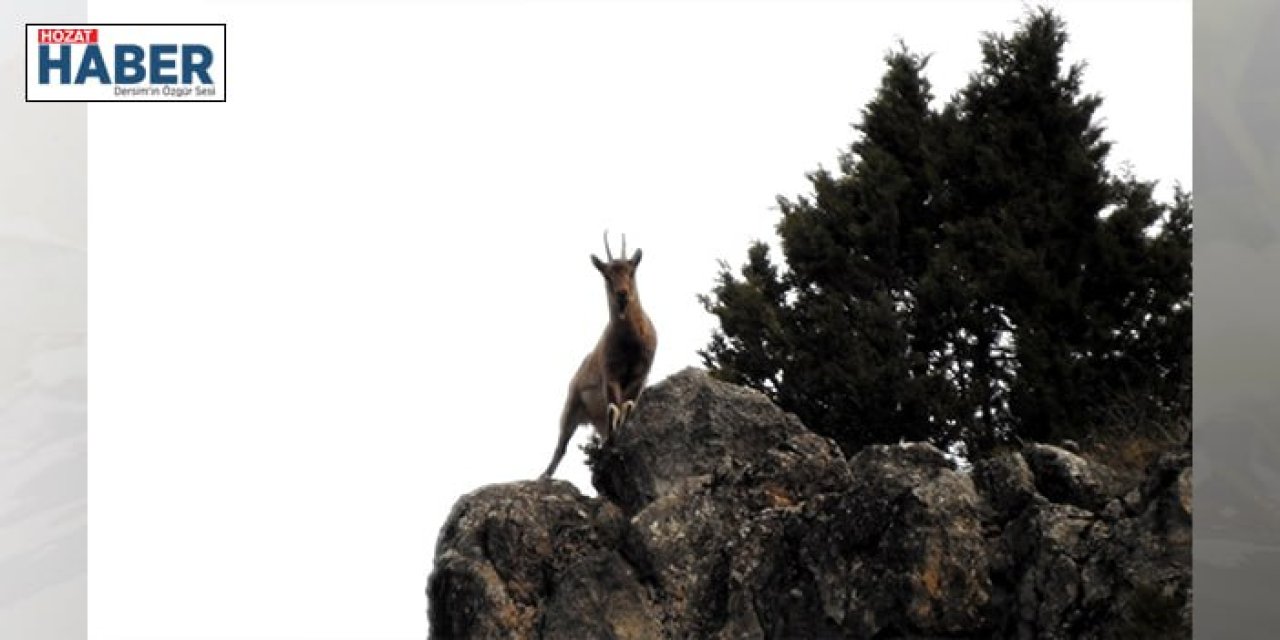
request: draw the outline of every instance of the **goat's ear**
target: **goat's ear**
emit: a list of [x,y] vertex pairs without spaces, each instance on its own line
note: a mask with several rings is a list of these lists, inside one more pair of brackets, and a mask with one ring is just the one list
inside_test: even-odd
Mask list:
[[630,260],[632,268],[637,267],[641,260],[642,256],[642,249],[637,249]]
[[600,271],[600,272],[605,274],[606,266],[597,256],[593,255],[591,257],[592,262],[596,269]]

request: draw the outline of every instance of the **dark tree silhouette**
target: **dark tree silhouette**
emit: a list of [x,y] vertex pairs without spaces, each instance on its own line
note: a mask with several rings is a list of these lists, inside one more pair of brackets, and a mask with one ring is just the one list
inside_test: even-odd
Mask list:
[[764,243],[753,245],[738,276],[724,264],[716,286],[701,302],[721,323],[701,356],[716,376],[759,389],[850,452],[868,443],[924,438],[944,445],[960,441],[975,454],[1016,436],[1037,439],[1086,436],[1119,416],[1171,419],[1188,413],[1190,373],[1190,196],[1178,191],[1172,204],[1155,201],[1152,184],[1106,170],[1109,145],[1095,116],[1102,98],[1080,92],[1084,65],[1062,66],[1066,27],[1050,10],[1035,10],[1010,37],[991,33],[982,40],[983,64],[961,91],[937,111],[924,72],[928,60],[902,46],[888,54],[880,89],[861,114],[857,138],[841,157],[838,175],[821,168],[809,175],[812,194],[777,200],[782,216],[777,226],[786,268],[774,264]]

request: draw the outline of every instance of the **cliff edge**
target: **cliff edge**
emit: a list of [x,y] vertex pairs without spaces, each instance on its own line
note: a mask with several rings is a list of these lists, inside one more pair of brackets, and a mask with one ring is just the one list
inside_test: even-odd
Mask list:
[[716,381],[700,370],[687,369],[649,388],[610,449],[593,452],[593,481],[600,497],[585,498],[570,483],[532,481],[486,486],[459,499],[440,534],[427,590],[432,638],[1187,638],[1191,637],[1191,450],[1173,450],[1156,459],[1137,486],[1122,486],[1108,469],[1056,446],[1034,444],[978,461],[963,472],[935,447],[920,442],[867,447],[847,460],[833,442],[810,431],[758,392]]

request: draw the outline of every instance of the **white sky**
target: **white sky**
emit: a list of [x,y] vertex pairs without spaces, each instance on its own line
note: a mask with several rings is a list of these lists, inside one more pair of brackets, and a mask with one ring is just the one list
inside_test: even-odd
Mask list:
[[[661,337],[652,382],[694,363],[715,325],[694,299],[712,286],[719,258],[741,264],[749,240],[773,238],[774,195],[807,192],[804,174],[822,163],[831,168],[883,72],[882,56],[901,37],[916,50],[935,54],[927,72],[941,100],[977,68],[981,30],[1008,30],[1023,11],[1020,2],[399,3],[94,1],[91,21],[228,21],[228,102],[220,105],[102,104],[90,106],[90,623],[94,638],[421,638],[425,630],[424,591],[436,534],[456,497],[483,484],[533,478],[549,460],[566,383],[606,320],[602,286],[588,259],[606,227],[646,252],[637,284]],[[1102,91],[1114,162],[1130,160],[1140,176],[1191,185],[1191,2],[1142,3],[1078,2],[1066,5],[1071,59],[1088,58],[1087,88]],[[590,490],[580,450],[583,428],[557,474]]]

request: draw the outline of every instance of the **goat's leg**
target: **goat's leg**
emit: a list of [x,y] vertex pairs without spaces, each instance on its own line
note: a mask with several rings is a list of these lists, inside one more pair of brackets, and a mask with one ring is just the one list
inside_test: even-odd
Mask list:
[[628,389],[627,394],[630,398],[621,403],[620,410],[619,426],[626,422],[634,411],[636,404],[643,389],[643,379],[641,382]]
[[601,433],[602,445],[608,445],[611,440],[614,426],[617,422],[617,415],[619,408],[616,404],[616,397],[617,385],[610,381],[607,372],[607,367],[602,365],[600,373],[600,389],[605,407],[605,419],[603,425],[597,426]]
[[562,412],[559,438],[550,463],[545,471],[541,474],[540,479],[549,479],[558,466],[566,452],[568,444],[577,428],[578,424],[574,410],[574,400],[571,395]]
[[609,403],[606,409],[606,417],[605,432],[602,439],[602,444],[608,444],[611,440],[615,426],[619,424],[619,420],[620,410],[616,404]]
[[607,411],[607,415],[610,434],[617,430],[624,420],[622,399],[623,397],[620,385],[617,381],[608,381],[606,387],[608,403]]

